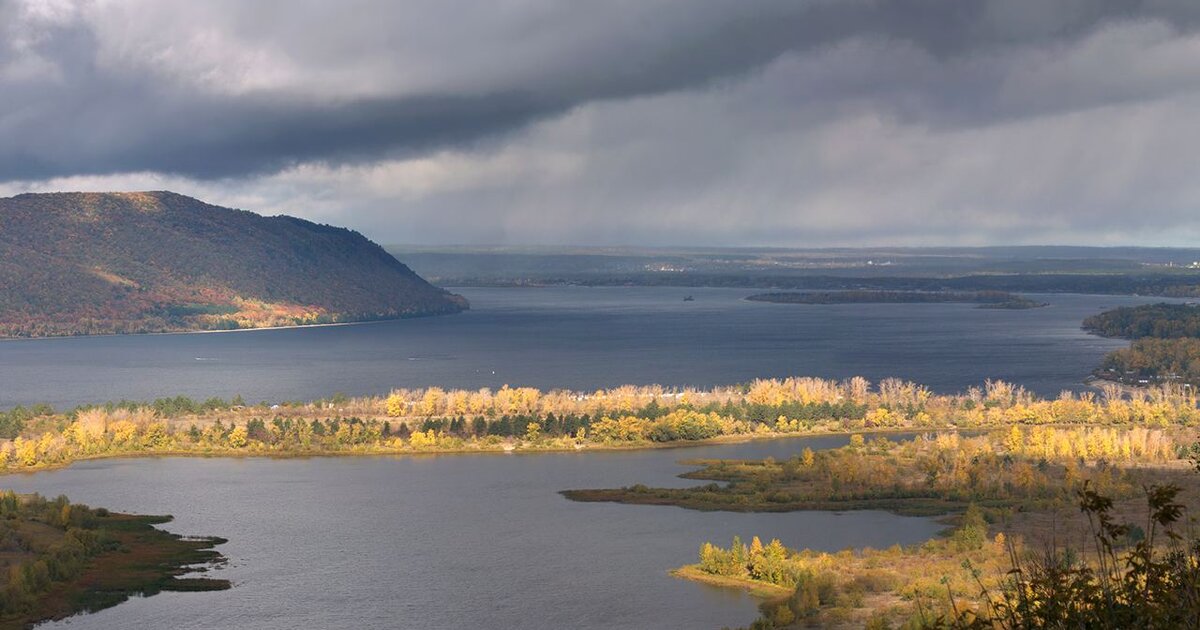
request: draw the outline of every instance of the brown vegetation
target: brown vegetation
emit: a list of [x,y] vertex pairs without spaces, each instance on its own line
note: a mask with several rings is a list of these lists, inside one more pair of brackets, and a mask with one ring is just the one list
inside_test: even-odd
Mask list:
[[148,596],[164,590],[188,591],[221,590],[231,587],[227,580],[181,576],[194,571],[188,567],[224,561],[212,547],[225,541],[215,538],[186,538],[156,529],[154,525],[170,521],[170,517],[124,515],[70,503],[64,496],[50,501],[38,495],[16,495],[10,491],[0,493],[0,626],[17,628],[86,611],[91,612],[117,604],[135,595]]

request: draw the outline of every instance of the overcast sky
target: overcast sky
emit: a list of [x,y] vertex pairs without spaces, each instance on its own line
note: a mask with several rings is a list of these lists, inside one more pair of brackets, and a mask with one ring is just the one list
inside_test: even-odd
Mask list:
[[169,189],[223,205],[353,227],[383,243],[726,245],[1016,244],[1023,243],[1193,245],[1200,241],[1200,6],[1197,0],[422,0],[266,1],[0,0],[0,196],[26,191]]

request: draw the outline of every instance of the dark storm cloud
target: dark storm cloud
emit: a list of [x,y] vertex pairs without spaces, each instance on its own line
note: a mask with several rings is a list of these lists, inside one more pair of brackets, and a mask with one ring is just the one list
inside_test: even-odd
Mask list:
[[866,244],[1103,243],[1190,244],[1200,237],[1200,179],[1195,177],[1195,148],[1200,142],[1200,2],[1185,0],[614,0],[596,2],[417,0],[284,1],[0,0],[0,195],[33,190],[172,189],[220,204],[347,225],[383,242],[801,245]]
[[[1154,22],[1176,33],[1191,32],[1200,20],[1200,4],[1191,0],[882,0],[551,3],[366,2],[334,6],[329,3],[214,3],[200,14],[136,7],[127,18],[147,21],[149,32],[107,18],[112,5],[0,1],[0,118],[0,181],[31,180],[61,176],[152,171],[204,179],[268,173],[306,162],[359,163],[502,139],[510,132],[589,104],[688,90],[739,80],[785,54],[817,54],[840,42],[860,40],[900,43],[929,56],[926,68],[888,68],[889,73],[839,85],[838,68],[829,68],[829,80],[796,97],[795,108],[842,105],[846,100],[873,100],[897,115],[934,124],[972,125],[983,121],[1099,106],[1178,88],[1171,75],[1133,87],[1105,79],[1106,67],[1082,66],[1098,79],[1065,94],[1048,85],[1005,85],[1011,64],[1038,60],[1007,52],[1049,50],[1077,42],[1113,22]],[[422,80],[411,81],[406,56],[412,56]],[[360,78],[342,81],[359,66],[368,68]],[[244,59],[223,49],[248,46]],[[214,44],[195,33],[221,34]]]

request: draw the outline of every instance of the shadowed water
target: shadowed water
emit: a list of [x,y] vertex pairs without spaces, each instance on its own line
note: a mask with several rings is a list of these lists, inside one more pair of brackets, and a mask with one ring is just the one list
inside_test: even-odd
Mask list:
[[1050,307],[1016,311],[980,309],[971,304],[793,305],[744,301],[750,290],[720,289],[556,287],[552,288],[454,289],[471,299],[473,310],[459,315],[361,325],[221,333],[0,341],[0,408],[45,401],[60,407],[122,398],[144,400],[179,394],[200,398],[241,394],[249,401],[309,400],[335,394],[382,394],[394,387],[478,388],[504,385],[590,389],[629,383],[704,387],[770,377],[805,375],[839,378],[861,375],[876,381],[891,375],[917,381],[943,392],[955,392],[994,377],[1014,381],[1046,395],[1077,388],[1105,353],[1125,343],[1093,337],[1080,330],[1080,320],[1105,308],[1156,301],[1151,298],[1067,295],[1036,296]]

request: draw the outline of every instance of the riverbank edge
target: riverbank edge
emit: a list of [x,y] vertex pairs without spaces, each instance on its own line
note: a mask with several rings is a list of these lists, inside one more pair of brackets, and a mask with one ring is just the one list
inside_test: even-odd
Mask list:
[[527,455],[602,452],[642,451],[739,444],[752,442],[860,435],[912,434],[986,431],[1004,427],[985,427],[872,428],[849,431],[821,431],[806,433],[776,433],[725,435],[702,440],[621,444],[587,443],[583,445],[507,448],[507,444],[489,445],[473,448],[413,450],[409,448],[392,450],[298,451],[279,451],[240,449],[228,449],[207,451],[167,450],[150,450],[93,454],[65,461],[26,467],[0,469],[0,477],[12,474],[33,474],[66,468],[78,463],[116,459],[171,458],[222,458],[307,459],[314,458],[371,457],[388,458],[404,456],[471,455]]
[[[934,518],[935,522],[961,511],[963,506],[934,499],[901,499],[887,498],[873,499],[809,501],[786,503],[732,505],[728,504],[709,504],[665,498],[624,488],[614,489],[571,489],[559,491],[560,495],[569,500],[584,503],[614,503],[630,505],[670,506],[702,512],[765,513],[782,513],[806,511],[834,512],[865,511],[884,511],[901,516]],[[685,474],[680,478],[696,479]]]
[[669,575],[684,580],[725,588],[740,589],[757,598],[767,601],[772,601],[785,599],[791,596],[792,590],[785,587],[761,581],[727,576],[720,576],[702,571],[698,564],[690,564],[668,571]]

